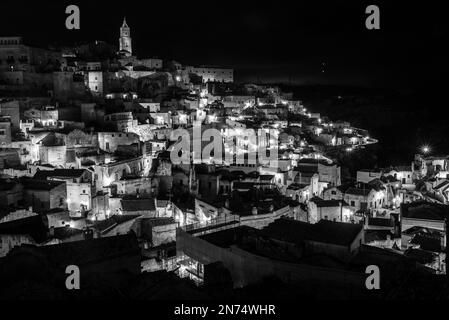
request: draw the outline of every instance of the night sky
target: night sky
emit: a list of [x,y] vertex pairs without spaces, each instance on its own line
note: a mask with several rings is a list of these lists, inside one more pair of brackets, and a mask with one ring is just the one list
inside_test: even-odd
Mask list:
[[[273,1],[266,3],[259,1],[187,1],[177,4],[171,1],[79,1],[15,1],[3,0],[0,5],[0,35],[23,35],[27,43],[42,46],[49,44],[69,44],[79,41],[103,40],[116,45],[119,37],[119,28],[125,14],[132,33],[134,53],[141,57],[152,56],[176,60],[186,64],[224,65],[234,67],[236,81],[290,82],[301,84],[343,84],[384,87],[391,87],[408,90],[441,86],[447,70],[448,60],[447,40],[448,32],[447,6],[427,1],[420,5],[404,1]],[[65,30],[65,7],[70,4],[78,4],[81,11],[81,31]],[[365,9],[370,3],[380,6],[381,30],[366,30],[365,25]]]

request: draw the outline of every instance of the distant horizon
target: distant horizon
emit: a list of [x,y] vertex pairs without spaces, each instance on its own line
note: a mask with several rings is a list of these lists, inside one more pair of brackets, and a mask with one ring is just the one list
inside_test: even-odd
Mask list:
[[[331,86],[348,87],[384,90],[394,90],[400,92],[409,92],[413,90],[409,88],[403,88],[385,85],[375,84],[369,82],[363,83],[354,82],[349,78],[345,80],[337,76],[333,76],[332,79],[326,78],[320,73],[315,73],[307,75],[302,75],[298,74],[293,75],[287,72],[279,74],[275,77],[271,76],[260,76],[266,69],[270,69],[269,66],[244,65],[236,66],[229,64],[200,64],[187,62],[181,57],[172,58],[153,55],[148,56],[134,51],[133,55],[139,58],[154,58],[163,60],[180,62],[187,65],[191,65],[201,67],[212,67],[233,69],[235,73],[235,83],[254,83],[279,85],[306,86]],[[0,35],[0,37],[20,37],[25,45],[34,46],[39,48],[52,49],[60,49],[66,47],[73,47],[91,44],[97,41],[105,43],[110,46],[118,49],[118,45],[101,39],[93,40],[81,40],[73,42],[59,43],[40,43],[29,41],[25,36],[17,34],[18,35]],[[291,67],[291,65],[287,65],[282,68]],[[241,73],[248,74],[242,77]],[[358,75],[359,78],[364,76]]]
[[[372,83],[357,83],[350,80],[344,81],[340,78],[328,79],[323,81],[318,79],[314,80],[306,77],[302,80],[297,80],[302,77],[298,75],[293,76],[288,73],[284,73],[275,78],[259,76],[263,69],[256,66],[252,69],[248,70],[248,66],[242,66],[238,67],[228,64],[194,64],[187,63],[187,65],[193,65],[199,67],[211,67],[233,69],[235,73],[235,83],[250,83],[267,85],[277,85],[301,87],[315,86],[334,87],[341,87],[382,90],[392,90],[403,93],[410,93],[414,89],[406,88],[400,88],[392,86],[373,85]],[[82,40],[74,42],[60,43],[59,44],[53,43],[44,44],[31,42],[23,35],[18,34],[14,35],[0,35],[0,37],[20,37],[25,45],[45,49],[61,49],[65,47],[73,47],[91,44],[97,41],[105,43],[112,47],[118,49],[118,46],[105,40],[98,39],[96,40]],[[181,58],[169,58],[157,56],[147,56],[133,52],[133,54],[139,58],[153,58],[184,63],[185,61]],[[242,77],[238,74],[244,72],[252,76]],[[319,73],[314,76],[319,79]]]
[[64,25],[66,17],[65,8],[70,1],[46,1],[28,4],[25,13],[21,3],[0,3],[0,12],[7,15],[7,19],[0,19],[0,29],[4,35],[21,35],[27,43],[40,46],[58,43],[62,45],[91,42],[98,40],[117,46],[120,26],[125,16],[130,27],[134,53],[141,57],[156,57],[169,60],[175,60],[188,65],[210,64],[231,67],[238,72],[236,82],[280,82],[301,84],[340,84],[395,88],[399,90],[416,90],[422,87],[440,87],[448,66],[447,51],[444,45],[449,29],[443,6],[421,7],[380,1],[381,21],[381,30],[367,30],[364,25],[366,3],[361,2],[356,4],[346,2],[326,3],[299,2],[294,5],[281,1],[275,5],[255,6],[251,1],[240,3],[231,1],[217,10],[205,2],[177,4],[175,11],[169,3],[157,3],[145,4],[128,1],[125,8],[115,7],[100,1],[77,0],[81,13],[81,30],[67,30]]

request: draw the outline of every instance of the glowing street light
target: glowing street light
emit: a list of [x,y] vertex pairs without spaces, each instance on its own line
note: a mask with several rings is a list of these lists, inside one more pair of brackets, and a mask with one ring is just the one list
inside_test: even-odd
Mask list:
[[422,146],[421,150],[424,154],[428,154],[430,151],[430,146],[426,145],[424,146]]

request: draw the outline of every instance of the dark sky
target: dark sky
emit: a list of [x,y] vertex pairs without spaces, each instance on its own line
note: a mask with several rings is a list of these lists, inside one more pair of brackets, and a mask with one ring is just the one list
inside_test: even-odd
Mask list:
[[[418,3],[402,1],[282,1],[278,0],[267,3],[260,1],[185,1],[181,2],[145,0],[104,1],[64,0],[18,1],[2,0],[0,4],[0,35],[23,35],[28,43],[43,46],[47,44],[68,44],[78,41],[103,40],[114,44],[118,44],[119,28],[125,14],[132,33],[134,51],[139,57],[152,56],[171,59],[190,64],[215,64],[235,67],[236,80],[249,81],[259,80],[304,83],[367,85],[412,89],[440,85],[447,75],[448,55],[447,44],[448,29],[447,6],[429,1]],[[81,31],[65,30],[65,7],[70,4],[78,4],[81,11]],[[381,30],[370,31],[365,28],[365,7],[373,3],[380,7]],[[320,72],[325,61],[325,73]]]

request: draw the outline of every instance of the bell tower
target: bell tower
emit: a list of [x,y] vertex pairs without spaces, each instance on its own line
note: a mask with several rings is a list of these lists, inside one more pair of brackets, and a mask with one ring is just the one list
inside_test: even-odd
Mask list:
[[130,33],[130,29],[126,22],[126,16],[123,21],[123,23],[120,29],[119,48],[120,52],[122,52],[128,57],[132,55],[132,45]]

